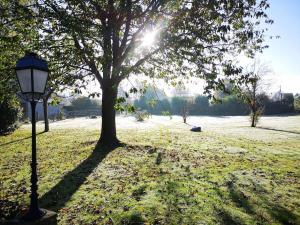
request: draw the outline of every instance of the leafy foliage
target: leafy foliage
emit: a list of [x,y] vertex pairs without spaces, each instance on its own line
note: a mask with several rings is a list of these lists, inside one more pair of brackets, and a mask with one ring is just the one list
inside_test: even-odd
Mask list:
[[[67,105],[63,107],[65,113],[67,117],[85,116],[100,115],[101,115],[101,108],[100,101],[96,99],[92,99],[88,97],[84,96],[80,96],[76,98],[75,98],[72,100],[70,105]],[[61,116],[63,119],[65,115],[61,113],[58,115]]]
[[70,108],[75,109],[73,110],[78,110],[95,109],[99,109],[100,107],[100,105],[99,100],[91,99],[88,97],[81,96],[81,97],[76,98],[73,100],[71,102]]
[[135,117],[138,122],[142,122],[149,118],[150,116],[150,114],[146,111],[142,111],[136,110],[134,116],[135,114]]
[[300,112],[300,95],[298,94],[295,95],[294,104],[295,110],[298,112]]
[[238,84],[233,87],[234,90],[238,97],[246,103],[251,111],[250,115],[251,123],[251,127],[256,127],[259,117],[263,111],[263,99],[265,94],[265,90],[267,86],[265,83],[264,78],[270,71],[266,64],[262,63],[258,60],[254,60],[254,62],[250,65],[248,69],[243,76],[239,79]]
[[4,0],[0,2],[0,12],[1,10],[0,19],[0,79],[0,101],[5,96],[9,96],[16,93],[19,89],[15,77],[15,72],[14,70],[16,61],[28,50],[32,50],[33,45],[37,37],[36,22],[33,17],[31,10],[25,6],[32,1],[27,0],[19,1],[14,1]]
[[14,131],[17,127],[17,122],[21,115],[21,111],[19,103],[16,98],[8,97],[7,97],[2,100],[0,100],[0,135],[1,135]]
[[160,113],[164,116],[168,116],[171,120],[172,119],[172,115],[170,111],[163,111]]
[[[152,78],[161,78],[169,82],[178,82],[183,79],[193,77],[200,77],[207,81],[206,93],[210,94],[210,89],[223,87],[222,76],[233,78],[241,73],[241,68],[237,68],[229,56],[234,56],[243,52],[251,56],[265,48],[264,41],[266,28],[261,24],[270,24],[274,21],[269,19],[265,12],[269,5],[267,1],[239,0],[235,1],[221,0],[201,1],[195,0],[191,1],[181,0],[172,1],[152,0],[133,1],[129,0],[68,1],[64,0],[34,0],[30,1],[20,1],[10,10],[9,0],[4,2],[8,4],[3,8],[8,9],[7,19],[15,25],[19,20],[21,29],[25,24],[34,24],[27,30],[17,29],[15,34],[22,35],[31,30],[34,34],[30,36],[29,42],[25,44],[24,49],[33,47],[45,58],[50,62],[50,66],[53,72],[49,83],[55,87],[60,87],[66,84],[74,87],[76,92],[80,92],[80,88],[86,87],[89,80],[98,80],[103,93],[103,111],[114,113],[118,86],[121,81],[133,74],[140,75],[146,75]],[[103,136],[116,138],[114,119],[104,113],[103,120],[111,120],[110,129],[106,128],[102,132],[111,132]],[[151,45],[144,44],[143,38],[152,32],[157,40]],[[100,90],[92,94],[99,95]]]
[[116,103],[114,108],[119,112],[132,113],[134,113],[136,111],[133,105],[129,103],[127,103],[125,98],[123,97],[119,97],[118,99],[117,97]]

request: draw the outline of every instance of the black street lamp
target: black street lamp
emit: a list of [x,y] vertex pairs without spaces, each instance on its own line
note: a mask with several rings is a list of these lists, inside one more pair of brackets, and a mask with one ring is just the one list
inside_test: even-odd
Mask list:
[[32,149],[31,172],[31,185],[30,206],[29,210],[22,219],[27,220],[36,220],[42,218],[46,212],[40,209],[38,205],[38,195],[37,191],[38,187],[37,182],[38,181],[37,174],[36,146],[36,124],[35,113],[36,105],[40,98],[44,94],[49,72],[47,62],[44,60],[39,58],[36,54],[32,53],[27,53],[26,55],[17,61],[16,68],[17,79],[22,93],[26,100],[30,102],[32,111]]

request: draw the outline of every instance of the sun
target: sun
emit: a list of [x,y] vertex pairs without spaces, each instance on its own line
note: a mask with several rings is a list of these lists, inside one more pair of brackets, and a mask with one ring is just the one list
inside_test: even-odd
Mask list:
[[142,38],[141,39],[141,46],[144,47],[151,47],[155,42],[157,38],[157,34],[158,32],[157,30],[153,30],[151,31],[145,32]]

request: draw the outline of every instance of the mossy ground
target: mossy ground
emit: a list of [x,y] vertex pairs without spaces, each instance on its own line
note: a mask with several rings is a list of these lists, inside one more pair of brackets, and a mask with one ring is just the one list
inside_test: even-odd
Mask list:
[[[156,129],[140,130],[120,130],[117,134],[124,144],[110,151],[96,144],[100,133],[96,130],[54,129],[47,133],[39,133],[37,137],[38,145],[38,163],[40,206],[58,212],[59,224],[182,224],[190,225],[195,224],[300,224],[300,134],[289,138],[258,140],[241,136],[237,137],[208,131],[193,133],[186,129],[174,129],[162,126]],[[29,203],[31,142],[29,129],[21,128],[12,134],[0,138],[0,190],[0,215],[1,219],[14,217],[16,212],[24,211]]]

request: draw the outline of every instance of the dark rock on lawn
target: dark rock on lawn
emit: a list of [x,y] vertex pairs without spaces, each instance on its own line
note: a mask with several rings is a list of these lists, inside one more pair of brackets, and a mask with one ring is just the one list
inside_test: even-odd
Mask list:
[[194,127],[190,129],[190,131],[195,132],[201,132],[201,127]]

